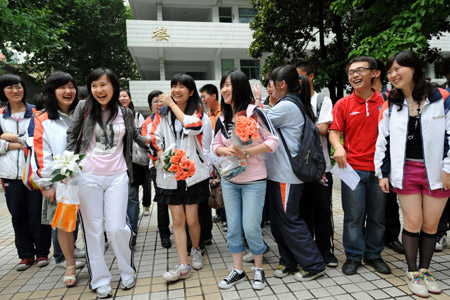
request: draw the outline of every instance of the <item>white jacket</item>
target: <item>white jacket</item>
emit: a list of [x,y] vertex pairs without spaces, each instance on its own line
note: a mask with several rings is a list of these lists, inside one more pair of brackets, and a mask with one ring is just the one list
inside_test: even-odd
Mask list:
[[[189,187],[209,178],[210,174],[206,158],[203,152],[202,141],[202,136],[205,125],[209,120],[209,116],[198,110],[194,115],[186,115],[183,121],[184,125],[180,145],[180,149],[184,150],[188,158],[195,161],[195,171],[194,175],[186,180],[186,185]],[[165,105],[154,117],[151,127],[151,131],[152,141],[150,146],[155,153],[160,150],[166,150],[170,147],[176,145],[176,138],[171,119],[171,110]],[[157,187],[165,189],[177,189],[177,181],[172,177],[164,176],[163,172],[158,165],[156,179]]]
[[[425,101],[420,118],[423,147],[424,160],[429,186],[431,190],[442,188],[442,170],[450,174],[450,159],[449,155],[450,143],[450,99],[444,100],[442,94],[444,94],[445,99],[449,95],[445,91],[441,94],[440,90],[435,87],[430,93]],[[407,102],[404,100],[402,109],[398,111],[399,106],[392,104],[390,109],[389,104],[387,100],[382,107],[378,129],[379,132],[376,144],[376,148],[374,160],[376,174],[380,179],[388,177],[391,184],[394,188],[403,189],[404,166],[405,160],[409,113]]]
[[60,117],[53,120],[48,118],[48,113],[46,112],[34,119],[34,128],[30,128],[30,130],[34,130],[33,142],[35,153],[35,158],[32,163],[34,173],[32,176],[32,180],[41,187],[47,186],[53,184],[50,182],[52,170],[51,165],[54,155],[61,154],[65,151],[67,142],[67,130],[69,127],[67,123]]
[[[0,139],[0,178],[17,180],[21,179],[25,164],[25,154],[23,150],[8,150],[9,142],[4,140]],[[0,134],[5,133],[16,134],[22,137],[27,136],[27,131],[30,120],[33,116],[35,109],[34,105],[26,104],[26,109],[23,117],[16,121],[12,115],[8,105],[0,110]]]

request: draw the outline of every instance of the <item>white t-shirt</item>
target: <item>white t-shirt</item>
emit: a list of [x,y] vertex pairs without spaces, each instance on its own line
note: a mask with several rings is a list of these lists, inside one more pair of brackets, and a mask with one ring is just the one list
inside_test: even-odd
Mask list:
[[[326,95],[322,103],[320,112],[318,120],[317,120],[315,125],[325,123],[332,122],[332,100],[328,97]],[[321,142],[326,163],[326,168],[325,172],[330,172],[332,166],[331,165],[330,157],[328,149],[328,143],[327,136],[321,136]],[[317,118],[317,104],[318,94],[316,91],[311,98],[311,103],[315,115]]]

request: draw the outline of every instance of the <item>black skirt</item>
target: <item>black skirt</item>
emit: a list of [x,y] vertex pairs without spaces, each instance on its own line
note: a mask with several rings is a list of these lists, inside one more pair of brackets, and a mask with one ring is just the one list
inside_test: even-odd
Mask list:
[[172,190],[159,188],[157,189],[156,194],[154,201],[165,205],[198,204],[208,200],[209,196],[209,178],[194,185],[187,188],[185,180],[177,181],[177,189]]

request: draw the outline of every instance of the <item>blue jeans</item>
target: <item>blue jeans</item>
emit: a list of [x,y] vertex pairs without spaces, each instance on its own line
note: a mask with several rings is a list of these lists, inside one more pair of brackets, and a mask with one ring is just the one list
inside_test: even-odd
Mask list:
[[[386,195],[379,186],[379,181],[373,172],[355,170],[360,177],[360,181],[353,192],[343,181],[341,186],[342,196],[342,205],[344,212],[344,222],[343,243],[347,258],[360,262],[363,256],[368,259],[381,258],[381,252],[384,248],[385,214]],[[363,223],[367,213],[366,230],[364,236],[363,232]]]
[[128,186],[128,199],[127,212],[127,216],[132,226],[132,229],[135,234],[137,234],[138,230],[139,210],[140,212],[139,201],[139,186],[134,187],[130,183]]
[[232,253],[239,253],[245,250],[243,235],[244,231],[249,246],[250,252],[255,255],[263,254],[266,248],[263,239],[261,226],[262,214],[265,200],[266,182],[262,181],[257,183],[245,184],[235,184],[223,179],[221,181],[228,226],[227,239],[228,250]]

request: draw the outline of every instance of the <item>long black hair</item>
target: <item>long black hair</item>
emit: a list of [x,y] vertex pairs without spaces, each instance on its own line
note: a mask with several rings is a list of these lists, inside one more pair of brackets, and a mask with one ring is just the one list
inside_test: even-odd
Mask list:
[[[189,91],[194,93],[188,98],[187,105],[185,109],[184,114],[189,115],[193,115],[196,111],[200,109],[202,114],[204,110],[203,105],[201,98],[198,93],[194,79],[189,75],[180,73],[173,76],[171,80],[171,87],[179,84],[185,86]],[[173,122],[176,117],[172,114]]]
[[[119,94],[120,96],[120,92],[124,92],[122,91],[126,92],[131,101],[130,102],[128,108],[134,112],[135,111],[133,101],[132,103],[132,98],[130,93],[127,89],[121,88]],[[119,102],[120,104],[120,101]]]
[[[433,87],[431,83],[427,81],[424,73],[422,69],[423,65],[418,56],[413,51],[409,50],[404,50],[397,53],[390,57],[386,64],[386,68],[389,72],[394,62],[397,62],[400,66],[412,68],[414,70],[413,79],[415,85],[412,92],[413,101],[419,103],[428,96]],[[393,88],[390,92],[388,99],[394,104],[400,106],[399,110],[401,110],[404,99],[405,98],[402,89]]]
[[73,78],[70,74],[63,72],[58,71],[53,73],[48,77],[43,89],[42,98],[43,103],[46,110],[50,119],[54,120],[59,118],[58,110],[60,110],[59,104],[55,94],[55,90],[60,87],[65,85],[71,82],[74,86],[76,90],[75,98],[69,108],[69,111],[72,112],[78,104],[77,86]]
[[108,120],[104,123],[107,123],[111,121],[117,116],[120,103],[119,102],[120,85],[119,81],[117,77],[112,70],[105,68],[98,68],[91,72],[92,73],[88,76],[87,85],[89,96],[86,101],[86,107],[91,118],[94,120],[104,129],[104,124],[102,116],[102,108],[99,102],[93,97],[92,92],[91,86],[92,82],[97,81],[101,76],[106,75],[108,79],[114,88],[114,92],[112,97],[108,104],[106,109],[109,110],[110,114]]
[[8,86],[14,85],[20,83],[23,89],[23,95],[22,102],[26,103],[25,102],[26,98],[26,88],[25,83],[21,77],[17,75],[11,74],[5,74],[1,76],[0,77],[0,100],[3,102],[8,102],[8,100],[4,92],[4,88]]
[[300,97],[301,100],[306,107],[308,116],[315,122],[316,118],[313,111],[311,104],[311,95],[310,84],[307,76],[299,75],[295,67],[291,65],[286,65],[275,68],[271,73],[271,79],[274,83],[278,82],[285,81],[288,89],[288,94],[295,94]]
[[247,76],[241,71],[236,69],[226,72],[222,77],[220,83],[220,88],[221,90],[226,80],[229,76],[231,82],[232,88],[232,97],[233,109],[230,104],[226,104],[222,95],[221,106],[221,111],[223,115],[226,122],[231,122],[234,114],[241,111],[246,110],[248,105],[251,104],[254,98],[252,93],[250,84]]

